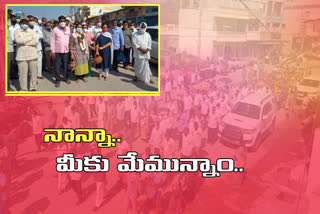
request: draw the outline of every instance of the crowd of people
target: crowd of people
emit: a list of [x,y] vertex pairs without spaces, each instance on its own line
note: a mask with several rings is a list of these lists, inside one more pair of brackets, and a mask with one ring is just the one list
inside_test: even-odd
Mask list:
[[[57,156],[72,152],[78,157],[98,152],[115,162],[116,156],[133,150],[138,152],[140,157],[144,158],[151,154],[159,154],[163,157],[171,158],[190,157],[212,158],[210,149],[218,142],[218,129],[223,117],[230,112],[237,102],[252,93],[263,91],[277,97],[277,109],[286,111],[288,121],[293,117],[300,117],[302,122],[301,136],[309,141],[312,132],[315,107],[306,97],[306,107],[298,111],[294,89],[306,70],[297,59],[292,66],[282,65],[281,60],[259,59],[254,60],[196,59],[198,63],[209,68],[209,72],[193,67],[194,63],[185,61],[188,54],[174,55],[168,70],[164,70],[161,79],[161,97],[67,97],[64,102],[63,111],[60,115],[50,102],[47,109],[40,111],[35,105],[25,109],[24,115],[31,115],[32,127],[37,151],[57,150]],[[133,61],[137,79],[148,81],[148,56],[148,51],[144,30],[147,26],[144,22],[129,44],[125,37],[135,32],[134,23],[123,23],[122,35],[116,21],[112,22],[114,31],[110,32],[107,25],[98,19],[95,27],[92,22],[73,23],[74,36],[69,35],[69,44],[59,43],[52,43],[53,37],[63,38],[70,22],[61,16],[58,23],[44,22],[47,29],[56,26],[53,31],[46,31],[51,37],[51,42],[47,42],[48,46],[43,46],[48,60],[55,58],[55,66],[49,66],[60,73],[61,64],[64,64],[63,77],[69,76],[66,66],[70,60],[75,59],[75,73],[78,77],[78,81],[87,81],[90,73],[88,66],[89,62],[83,46],[86,40],[91,53],[103,57],[102,63],[98,65],[100,78],[107,80],[110,69],[117,70],[117,63],[113,64],[116,55],[123,51],[127,59],[132,51],[130,44],[133,44],[133,53],[137,54]],[[115,185],[116,193],[124,189],[127,196],[126,200],[128,213],[151,213],[151,210],[161,213],[183,213],[189,203],[195,199],[204,181],[199,173],[182,174],[176,173],[132,173],[130,174],[119,174],[119,180]],[[123,139],[121,143],[112,153],[98,150],[93,142],[90,150],[87,146],[79,146],[62,143],[58,146],[43,144],[42,133],[45,121],[48,128],[106,128],[109,133]],[[95,211],[103,207],[108,200],[107,196],[113,187],[107,189],[108,176],[115,176],[107,173],[92,174],[88,173],[58,173],[57,180],[59,193],[64,194],[72,188],[76,194],[79,205],[86,200],[86,184],[93,181],[96,185],[96,196]],[[246,167],[247,149],[243,146],[235,148],[234,158],[239,166]],[[217,76],[235,76],[240,73],[238,81],[225,82],[221,85]],[[241,186],[244,176],[237,175],[232,178],[232,186]],[[14,158],[14,149],[3,146],[0,150],[0,158],[7,155],[9,150]],[[23,64],[29,63],[29,68],[37,69],[38,60],[27,60]],[[304,141],[302,146],[310,153],[310,142]],[[37,34],[28,28],[24,38]],[[20,20],[20,25],[31,22]],[[11,24],[15,23],[12,16]],[[36,51],[33,56],[39,56]],[[129,66],[127,61],[123,66]],[[51,120],[45,120],[48,115]],[[3,198],[9,196],[3,193]],[[33,41],[26,41],[27,45]],[[61,81],[60,76],[56,81]],[[118,32],[117,36],[112,34]]]
[[[281,78],[277,81],[270,81],[270,75],[274,76],[276,64],[272,67],[265,66],[264,60],[252,62],[235,63],[230,60],[222,60],[212,63],[210,73],[202,71],[194,72],[192,67],[187,66],[180,57],[176,55],[170,69],[161,76],[162,97],[66,97],[62,108],[63,112],[59,113],[59,107],[53,109],[53,103],[48,103],[48,109],[39,109],[35,105],[24,108],[24,115],[31,115],[32,133],[37,151],[41,152],[56,151],[57,156],[67,153],[74,153],[77,158],[93,154],[101,154],[112,162],[116,162],[116,155],[124,155],[128,151],[137,151],[140,157],[145,158],[152,154],[159,154],[163,157],[172,158],[190,158],[199,157],[212,159],[213,145],[218,143],[217,133],[223,117],[230,112],[235,103],[250,94],[262,90],[273,95],[280,94],[277,108],[287,112],[291,92],[298,75],[288,75],[294,73],[299,73],[299,66],[294,66],[282,72],[287,78]],[[115,179],[115,172],[93,174],[87,173],[59,173],[57,179],[58,190],[61,195],[73,190],[77,196],[77,203],[82,204],[86,199],[88,183],[94,183],[96,187],[94,211],[102,209],[108,200],[109,192],[113,189],[124,190],[127,196],[126,200],[128,213],[149,213],[153,211],[164,213],[182,213],[195,198],[204,181],[201,177],[201,173],[182,174],[176,173],[142,173],[118,174],[117,182],[111,187],[110,181]],[[98,150],[95,143],[88,145],[78,145],[62,143],[58,146],[54,144],[43,144],[42,133],[43,127],[58,128],[106,128],[108,132],[117,137],[121,137],[122,141],[114,151]],[[288,121],[293,117],[300,117],[305,124],[301,130],[301,136],[309,135],[312,131],[312,116],[315,110],[310,106],[303,110],[301,115],[296,111],[291,112]],[[234,158],[239,166],[246,167],[247,157],[247,149],[243,146],[234,149]],[[238,72],[244,73],[238,83],[218,84],[216,77],[229,74],[234,75]],[[19,141],[11,141],[16,143],[0,147],[0,156],[6,156],[10,153],[11,160],[16,157],[15,152]],[[230,179],[235,188],[242,185],[244,177],[238,174]],[[304,142],[301,146],[310,153],[310,143]],[[186,69],[174,70],[181,65],[186,65]],[[4,198],[9,197],[4,190]],[[23,128],[24,133],[29,129]],[[10,183],[10,178],[5,181]]]
[[[86,82],[92,77],[93,67],[100,73],[98,79],[108,80],[110,71],[119,72],[118,66],[120,62],[123,62],[123,68],[128,70],[131,65],[134,69],[135,75],[133,80],[148,83],[153,83],[151,70],[149,63],[151,46],[152,42],[150,34],[146,30],[148,25],[144,22],[137,24],[130,21],[122,21],[112,20],[110,25],[100,18],[96,19],[96,23],[85,19],[73,22],[70,17],[59,16],[57,21],[53,19],[49,21],[44,17],[40,20],[36,17],[30,15],[19,20],[9,8],[8,13],[7,41],[8,47],[7,46],[8,91],[15,89],[11,87],[13,78],[19,78],[20,91],[36,91],[38,82],[46,78],[44,72],[54,74],[55,78],[55,87],[59,88],[61,80],[71,85],[71,75],[73,72],[76,77],[76,84],[81,81]],[[30,79],[28,83],[28,75],[30,75]]]

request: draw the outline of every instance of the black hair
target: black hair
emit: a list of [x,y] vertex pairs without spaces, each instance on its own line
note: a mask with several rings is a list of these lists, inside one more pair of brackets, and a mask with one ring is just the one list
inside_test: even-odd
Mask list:
[[33,16],[32,15],[28,15],[27,18],[32,18]]
[[128,23],[129,22],[125,21],[124,20],[123,25]]
[[63,19],[67,20],[66,19],[65,16],[59,16],[58,19],[59,21]]
[[60,23],[56,20],[54,20],[54,25],[58,24]]
[[8,14],[11,14],[9,13],[14,12],[10,9],[8,9]]

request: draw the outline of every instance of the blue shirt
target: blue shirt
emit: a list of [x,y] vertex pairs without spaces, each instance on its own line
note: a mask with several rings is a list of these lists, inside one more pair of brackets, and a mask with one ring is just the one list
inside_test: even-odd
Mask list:
[[124,39],[122,29],[120,27],[116,27],[113,32],[112,28],[109,28],[109,31],[112,36],[113,44],[113,48],[114,50],[118,50],[122,47],[120,46],[124,46]]

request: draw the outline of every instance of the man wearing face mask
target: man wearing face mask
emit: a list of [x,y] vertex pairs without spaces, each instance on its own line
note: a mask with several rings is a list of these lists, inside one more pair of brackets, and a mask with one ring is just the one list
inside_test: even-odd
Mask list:
[[123,33],[125,46],[124,50],[124,54],[126,58],[126,62],[124,64],[124,68],[127,69],[127,67],[130,61],[130,50],[132,46],[132,37],[133,33],[129,27],[128,29],[128,23],[125,21],[123,24]]
[[[42,75],[42,49],[41,40],[37,45],[38,62],[37,65],[37,75],[39,79],[44,79],[44,77]],[[31,29],[35,32],[36,32],[40,41],[43,37],[43,34],[38,24],[33,16],[29,16],[29,24]]]
[[29,23],[25,18],[20,21],[21,28],[14,33],[14,39],[17,44],[17,52],[16,59],[18,64],[19,76],[19,80],[21,91],[27,91],[28,81],[28,67],[30,72],[30,87],[31,91],[36,91],[37,66],[37,57],[38,59],[37,50],[37,45],[39,42],[39,38],[36,32],[35,32],[29,28]]
[[52,32],[51,41],[51,47],[52,57],[55,61],[56,82],[55,85],[56,87],[60,87],[60,83],[61,79],[60,75],[61,71],[61,63],[63,68],[62,72],[64,80],[67,84],[71,84],[71,81],[69,80],[69,76],[67,71],[68,67],[67,67],[69,59],[69,48],[70,32],[70,28],[66,26],[66,19],[63,15],[58,18],[59,20],[59,26],[54,28]]
[[86,20],[87,19],[82,19],[81,24],[83,25],[81,26],[86,25],[87,25]]
[[102,28],[102,20],[100,17],[97,21],[97,24],[94,28],[93,26],[92,32],[93,34],[91,35],[95,38],[97,38],[98,35],[102,30],[101,26]]
[[94,36],[94,32],[93,31],[94,27],[94,23],[91,21],[90,20],[88,27],[88,32],[93,36]]
[[51,41],[52,31],[51,24],[48,22],[44,25],[45,29],[43,33],[43,44],[45,56],[46,68],[47,72],[52,73],[53,73],[53,65],[51,59],[51,50],[50,45],[51,47]]
[[20,25],[17,22],[16,17],[15,15],[11,15],[11,19],[10,26],[8,28],[8,34],[10,34],[10,38],[12,38],[13,45],[12,60],[10,60],[12,63],[10,67],[10,70],[8,71],[11,75],[11,77],[16,78],[18,77],[18,74],[15,68],[16,68],[16,61],[14,60],[16,53],[16,45],[14,41],[14,35],[15,31],[20,29]]
[[136,76],[134,80],[134,81],[138,81],[139,80],[148,83],[148,82],[153,83],[151,79],[151,75],[152,75],[149,64],[150,57],[150,53],[152,42],[150,34],[147,31],[146,33],[147,25],[144,21],[140,24],[140,28],[139,32],[134,33],[132,41],[134,52],[135,63],[134,68]]
[[118,27],[117,24],[117,20],[113,20],[111,24],[111,29],[109,29],[109,33],[112,35],[113,45],[113,51],[114,49],[113,58],[113,64],[112,66],[114,71],[119,72],[118,67],[118,59],[117,61],[118,56],[120,53],[120,51],[124,51],[124,40],[123,33],[121,27]]

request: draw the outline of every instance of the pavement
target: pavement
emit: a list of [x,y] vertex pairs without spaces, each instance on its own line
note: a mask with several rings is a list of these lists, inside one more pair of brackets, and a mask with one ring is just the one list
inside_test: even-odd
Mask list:
[[[38,79],[38,83],[37,88],[38,91],[103,91],[137,91],[141,92],[145,91],[156,92],[158,91],[158,65],[150,63],[150,67],[153,74],[151,78],[154,82],[152,85],[151,83],[135,82],[133,81],[134,75],[134,68],[128,65],[128,69],[123,69],[122,64],[119,64],[119,72],[110,71],[109,76],[109,80],[105,81],[103,80],[98,80],[99,72],[97,69],[93,68],[93,76],[89,77],[86,83],[82,81],[78,83],[75,83],[76,77],[73,73],[71,76],[71,84],[69,85],[64,82],[61,82],[60,87],[56,88],[54,84],[55,80],[54,74],[43,72],[44,79]],[[20,89],[18,80],[14,80],[13,85],[16,90]]]

